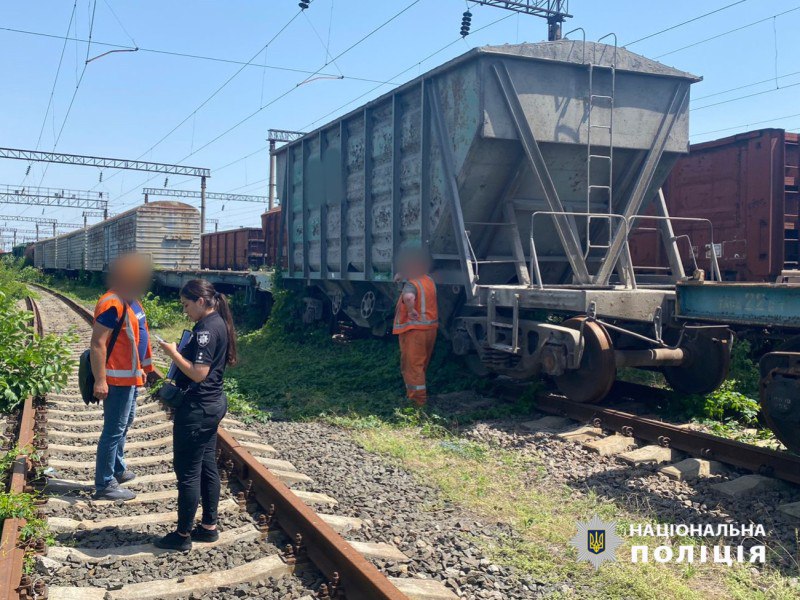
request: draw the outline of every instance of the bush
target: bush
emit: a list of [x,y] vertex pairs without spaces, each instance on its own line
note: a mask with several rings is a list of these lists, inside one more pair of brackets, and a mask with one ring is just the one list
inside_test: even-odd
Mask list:
[[708,394],[679,397],[679,404],[689,417],[746,426],[756,426],[759,409],[758,395],[760,375],[757,365],[751,358],[752,349],[749,342],[742,340],[736,342],[732,349],[729,376],[717,390]]
[[67,382],[69,373],[74,363],[70,358],[69,344],[73,341],[70,336],[59,337],[52,335],[41,337],[34,337],[30,321],[30,314],[17,308],[15,296],[0,292],[0,410],[9,410],[14,408],[28,396],[40,396],[52,391],[59,391]]
[[227,398],[228,404],[228,408],[231,413],[241,417],[244,422],[254,421],[265,422],[271,417],[271,414],[262,410],[254,403],[249,396],[245,394],[239,389],[238,383],[234,378],[227,377],[223,382],[223,388]]
[[182,306],[178,300],[166,299],[155,295],[151,292],[148,292],[140,301],[146,315],[149,327],[158,329],[172,326],[186,319],[183,313]]

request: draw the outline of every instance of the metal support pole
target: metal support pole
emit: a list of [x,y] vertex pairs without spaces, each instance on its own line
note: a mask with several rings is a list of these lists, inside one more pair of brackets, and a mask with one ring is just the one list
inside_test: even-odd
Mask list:
[[276,155],[275,157],[276,142],[273,138],[269,142],[269,190],[268,195],[269,199],[268,204],[268,210],[272,210],[275,206],[276,192]]
[[52,227],[53,231],[53,237],[57,236],[56,235],[56,223],[54,222]]
[[35,224],[36,232],[36,240],[38,243],[39,239],[39,224],[37,223]]
[[103,212],[103,219],[106,220],[108,219],[108,208],[106,207]]
[[12,247],[13,247],[17,245],[17,231],[15,230],[13,230],[13,242]]
[[201,192],[200,227],[200,231],[203,232],[205,231],[206,204],[206,177],[202,175],[201,180]]
[[144,203],[147,204],[149,200],[149,195],[150,194],[146,193],[144,195]]

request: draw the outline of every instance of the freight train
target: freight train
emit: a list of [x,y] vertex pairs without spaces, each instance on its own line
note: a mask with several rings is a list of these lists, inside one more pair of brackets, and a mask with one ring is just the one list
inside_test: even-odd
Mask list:
[[157,269],[200,269],[200,215],[197,209],[184,203],[169,201],[147,203],[86,228],[36,242],[34,246],[34,266],[46,270],[83,271],[104,272],[111,261],[119,255],[131,252],[141,252],[150,256]]
[[[673,388],[697,394],[715,389],[727,374],[732,333],[726,328],[694,327],[674,320],[675,282],[685,275],[681,272],[664,285],[641,285],[628,248],[628,232],[638,224],[635,217],[656,203],[663,218],[654,220],[660,230],[670,226],[657,192],[676,162],[688,149],[688,103],[690,86],[700,78],[611,45],[564,40],[555,42],[477,48],[277,150],[278,184],[286,226],[287,266],[285,279],[314,285],[324,292],[334,311],[343,311],[359,325],[381,329],[393,309],[395,256],[406,246],[420,245],[432,251],[443,332],[456,354],[466,356],[477,368],[524,379],[547,373],[567,396],[579,402],[598,402],[608,393],[619,367],[661,368]],[[664,251],[680,264],[677,246],[668,235]]]
[[[281,264],[286,283],[307,292],[307,313],[318,318],[324,308],[382,334],[394,309],[396,256],[405,248],[422,246],[431,252],[438,289],[441,332],[474,369],[525,379],[548,374],[567,397],[578,402],[599,402],[608,394],[620,367],[659,369],[675,390],[691,393],[711,392],[726,378],[733,334],[726,325],[682,317],[676,292],[686,280],[720,278],[718,253],[709,251],[701,270],[697,256],[702,239],[689,254],[661,191],[672,169],[688,152],[689,89],[700,78],[617,47],[597,43],[563,41],[476,48],[276,150],[280,209],[263,215],[261,231],[245,229],[204,235],[202,266],[236,270]],[[198,268],[200,252],[199,223],[179,252],[168,232],[171,221],[159,218],[158,240],[170,242],[172,254],[154,261],[160,268]],[[58,253],[63,237],[36,243],[35,263],[47,269],[74,262]],[[100,260],[83,255],[84,268],[101,271],[113,256],[113,237],[93,238],[91,229],[84,233],[87,247],[104,250]],[[631,254],[630,239],[656,233],[659,248]],[[136,215],[159,205],[195,218],[195,210],[177,203],[153,203],[126,213]],[[680,224],[709,225],[702,214],[680,220]],[[642,257],[663,259],[664,268],[638,264]],[[790,435],[787,446],[800,448]],[[137,243],[129,248],[148,251]]]
[[[720,267],[722,279],[727,281],[774,282],[800,274],[800,147],[798,134],[778,129],[764,129],[693,145],[688,156],[680,158],[664,184],[664,194],[669,213],[673,218],[674,234],[681,239],[685,269],[693,269],[696,263],[707,266],[712,250]],[[654,232],[637,232],[631,241],[631,252],[638,264],[649,265],[651,273],[658,274],[669,267]],[[685,217],[699,220],[684,221]]]

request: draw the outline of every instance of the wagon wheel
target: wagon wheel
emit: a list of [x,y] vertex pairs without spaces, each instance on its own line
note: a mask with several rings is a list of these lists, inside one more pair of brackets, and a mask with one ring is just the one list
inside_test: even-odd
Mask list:
[[616,378],[616,367],[614,349],[610,336],[604,327],[596,322],[587,320],[586,317],[577,317],[564,322],[562,326],[578,330],[583,326],[584,349],[579,369],[566,371],[561,375],[554,378],[558,389],[573,401],[583,403],[597,403],[604,399],[610,390]]
[[730,362],[731,343],[717,335],[698,334],[686,340],[681,346],[686,352],[686,357],[680,366],[663,367],[662,371],[668,384],[676,391],[688,394],[703,394],[712,392],[720,386],[727,376]]
[[373,291],[367,291],[363,296],[361,301],[360,312],[361,317],[366,320],[370,318],[373,314],[376,303],[376,299],[375,295]]
[[343,298],[343,294],[339,291],[332,293],[334,294],[330,297],[331,305],[331,309],[333,316],[338,315],[341,309]]
[[[797,382],[787,375],[770,380],[762,379],[760,399],[760,406],[765,422],[779,440],[791,451],[800,454],[800,398],[797,394]],[[776,348],[776,352],[800,352],[800,335],[788,340]],[[769,385],[765,386],[766,381],[769,381]],[[764,373],[762,369],[762,378]]]

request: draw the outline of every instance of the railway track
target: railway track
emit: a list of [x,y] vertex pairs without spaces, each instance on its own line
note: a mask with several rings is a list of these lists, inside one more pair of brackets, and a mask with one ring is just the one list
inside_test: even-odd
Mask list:
[[[131,502],[91,501],[95,446],[102,424],[102,410],[82,404],[74,373],[65,390],[42,399],[28,399],[14,425],[20,446],[34,445],[40,455],[21,456],[14,465],[11,487],[16,491],[40,491],[40,515],[46,519],[53,538],[48,548],[42,539],[23,549],[15,542],[24,523],[11,518],[4,523],[0,564],[0,599],[49,598],[53,600],[204,598],[278,598],[305,597],[363,599],[448,599],[457,597],[440,582],[428,579],[385,577],[368,559],[402,562],[407,558],[392,544],[346,540],[363,525],[359,519],[330,514],[337,501],[330,496],[298,489],[312,482],[243,423],[227,416],[220,429],[217,454],[224,486],[220,509],[221,538],[216,543],[195,545],[191,553],[175,553],[156,549],[151,540],[174,527],[177,494],[171,460],[171,425],[168,413],[140,389],[136,421],[129,435],[126,451],[128,465],[138,474],[129,484],[138,494]],[[40,286],[38,301],[29,300],[39,333],[76,334],[71,349],[75,358],[89,343],[91,314],[71,299]],[[36,572],[23,573],[23,556],[34,550]]]
[[[573,402],[556,393],[544,392],[537,396],[537,409],[548,416],[524,424],[528,430],[559,434],[562,439],[574,441],[601,455],[615,456],[632,465],[651,464],[665,465],[659,470],[676,480],[691,479],[708,474],[723,465],[752,472],[722,485],[734,497],[739,489],[748,494],[773,487],[775,479],[800,485],[800,456],[786,451],[780,451],[728,439],[627,411],[595,404]],[[642,385],[617,382],[608,399],[610,404],[656,395],[659,391]],[[501,384],[501,394],[509,398],[521,394],[518,384]],[[800,502],[797,506],[790,506],[789,510],[800,517]]]

